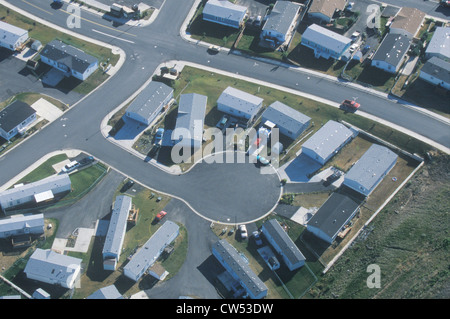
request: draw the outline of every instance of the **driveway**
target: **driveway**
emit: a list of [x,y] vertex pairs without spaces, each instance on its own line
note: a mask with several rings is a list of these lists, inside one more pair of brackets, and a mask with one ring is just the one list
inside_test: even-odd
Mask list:
[[320,164],[304,154],[301,154],[295,158],[295,159],[279,168],[278,170],[282,179],[284,178],[291,182],[308,182],[310,179],[309,175],[313,173],[322,167]]

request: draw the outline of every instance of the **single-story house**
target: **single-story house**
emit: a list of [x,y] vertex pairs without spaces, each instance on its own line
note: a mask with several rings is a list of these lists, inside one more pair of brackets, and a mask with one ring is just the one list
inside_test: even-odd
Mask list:
[[13,51],[17,51],[22,49],[29,38],[28,31],[7,23],[0,21],[0,47],[3,47]]
[[126,265],[123,272],[125,276],[136,282],[142,277],[149,267],[153,265],[165,249],[179,234],[179,226],[174,222],[167,220],[150,238],[136,253]]
[[173,89],[165,84],[157,81],[151,81],[147,87],[136,97],[126,110],[125,116],[129,118],[144,124],[145,125],[150,125],[168,104],[173,98]]
[[172,133],[172,140],[184,147],[192,147],[195,149],[201,148],[203,137],[204,118],[205,118],[207,103],[207,96],[194,93],[188,94],[181,94],[178,106],[178,113],[175,128]]
[[234,28],[239,29],[242,24],[247,13],[247,7],[234,4],[227,0],[208,0],[205,5],[203,9],[202,14],[203,20],[223,25]]
[[432,57],[425,63],[421,69],[419,77],[425,81],[431,84],[450,90],[450,62],[445,61],[436,57]]
[[72,289],[81,271],[81,259],[57,253],[49,249],[45,250],[37,248],[31,256],[28,261],[24,271],[28,279],[35,280],[50,284],[57,285],[65,288]]
[[331,245],[338,235],[356,214],[358,212],[361,202],[352,197],[338,192],[334,192],[310,219],[307,223],[307,230],[319,238],[320,238]]
[[287,267],[292,271],[301,267],[305,264],[305,258],[299,249],[276,219],[271,219],[271,220],[264,222],[261,228],[262,233],[278,254],[280,254]]
[[128,216],[132,206],[132,198],[128,196],[123,195],[121,196],[117,196],[114,203],[111,217],[102,253],[103,259],[103,266],[105,270],[116,270],[117,263],[119,260],[126,232]]
[[212,247],[212,253],[214,256],[232,277],[235,280],[241,285],[251,299],[262,299],[268,294],[268,288],[256,274],[251,269],[234,247],[224,239],[223,239],[216,242]]
[[12,138],[18,134],[21,134],[26,131],[30,124],[34,122],[37,118],[37,114],[35,110],[30,106],[24,102],[16,100],[0,111],[0,136],[8,141]]
[[0,238],[8,238],[22,235],[26,234],[33,235],[40,235],[44,233],[44,216],[41,212],[40,214],[15,215],[0,219]]
[[373,144],[350,169],[345,175],[343,184],[348,187],[366,196],[370,194],[389,172],[394,166],[397,160],[397,154],[396,154],[386,147],[377,144]]
[[450,27],[436,27],[433,35],[425,51],[426,57],[428,59],[434,56],[448,61],[450,60]]
[[317,162],[323,165],[337,153],[344,146],[354,137],[354,132],[346,127],[346,126],[335,121],[330,120],[324,125],[311,137],[302,145],[302,153],[308,156]]
[[288,1],[276,1],[272,10],[268,16],[260,34],[260,39],[270,43],[274,48],[283,45],[288,44],[292,38],[298,23],[301,5],[300,4]]
[[124,299],[124,298],[120,293],[114,284],[107,286],[99,289],[92,294],[85,298],[88,299]]
[[332,31],[315,24],[310,25],[302,35],[301,44],[313,50],[316,58],[322,57],[326,59],[332,58],[338,60],[336,59],[340,59],[344,52],[348,50],[352,43],[351,39]]
[[299,136],[310,126],[311,118],[296,110],[278,101],[274,101],[263,113],[261,123],[265,123],[267,121],[274,123],[279,130],[280,133],[294,140]]
[[56,69],[61,71],[68,77],[72,76],[80,80],[84,81],[93,73],[98,69],[98,59],[90,55],[79,49],[65,43],[59,40],[53,40],[44,47],[40,53],[41,58],[41,62],[49,65]]
[[397,34],[388,33],[385,37],[380,45],[372,59],[371,66],[378,68],[390,73],[394,73],[398,72],[400,68],[403,63],[411,43],[411,38],[408,36]]
[[329,23],[332,21],[334,14],[338,11],[343,11],[347,4],[347,0],[313,0],[308,11],[308,18],[314,21],[321,23]]
[[243,91],[236,89],[232,87],[227,87],[222,93],[219,97],[217,101],[218,110],[228,114],[235,117],[247,120],[247,123],[252,121],[261,108],[263,103],[263,99]]
[[395,17],[389,28],[389,34],[395,34],[404,35],[410,37],[411,39],[415,37],[422,25],[424,21],[426,14],[418,9],[410,7],[402,7]]
[[58,175],[54,175],[32,183],[22,185],[0,192],[0,205],[3,212],[5,212],[30,205],[34,205],[44,203],[53,200],[56,196],[60,196],[70,192],[71,190],[71,181],[68,174],[62,174]]

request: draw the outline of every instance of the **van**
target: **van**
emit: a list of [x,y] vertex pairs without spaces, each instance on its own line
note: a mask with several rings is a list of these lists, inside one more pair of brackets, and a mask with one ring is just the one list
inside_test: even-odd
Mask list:
[[80,164],[76,161],[71,161],[71,162],[67,164],[62,168],[62,172],[64,173],[68,173],[76,169]]

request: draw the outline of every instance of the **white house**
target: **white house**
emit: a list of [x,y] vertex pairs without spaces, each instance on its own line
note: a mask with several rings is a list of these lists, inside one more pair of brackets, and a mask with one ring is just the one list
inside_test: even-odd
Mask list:
[[302,145],[302,153],[308,156],[319,163],[323,165],[337,153],[344,146],[354,137],[354,133],[344,125],[331,120],[324,125],[311,137]]
[[28,261],[24,271],[28,279],[35,280],[50,284],[57,285],[65,288],[72,289],[81,272],[81,259],[68,256],[57,253],[49,249],[45,250],[37,248],[31,256]]
[[20,50],[24,45],[29,38],[28,31],[7,23],[0,21],[0,47],[3,47],[13,51]]
[[339,11],[343,11],[345,8],[348,0],[313,0],[308,11],[308,18],[319,23],[330,23],[332,20],[335,13]]
[[261,232],[272,246],[277,253],[281,255],[283,260],[290,271],[292,271],[301,267],[305,264],[305,257],[297,246],[288,235],[286,231],[282,227],[276,219],[271,219],[271,220],[264,222],[261,228]]
[[246,292],[251,299],[262,299],[268,294],[268,288],[262,281],[253,271],[234,247],[226,240],[223,239],[216,242],[212,247],[212,254],[227,271],[231,275],[234,280],[238,281],[240,285]]
[[168,220],[153,234],[150,238],[136,253],[124,268],[123,272],[126,277],[137,282],[144,274],[157,260],[164,250],[179,234],[179,226],[175,223]]
[[394,73],[398,72],[404,61],[409,48],[411,43],[411,37],[399,34],[394,34],[389,33],[385,37],[380,45],[372,59],[371,66],[378,68],[390,73]]
[[432,57],[437,57],[444,60],[450,60],[450,27],[436,27],[433,35],[425,51],[426,57],[428,59]]
[[0,238],[8,238],[12,237],[26,234],[33,235],[40,235],[44,233],[44,216],[41,212],[40,214],[15,215],[0,219]]
[[274,101],[263,113],[261,123],[265,123],[267,121],[274,123],[279,130],[280,133],[294,140],[299,136],[310,126],[311,118],[288,106],[278,101]]
[[181,94],[178,107],[178,113],[175,128],[172,133],[172,139],[181,146],[186,147],[193,147],[195,150],[201,147],[203,139],[203,131],[207,102],[207,96],[194,93],[188,94]]
[[247,7],[242,6],[234,4],[227,0],[208,0],[203,9],[202,16],[203,20],[211,22],[216,23],[230,27],[239,29],[243,22],[247,11]]
[[71,191],[71,181],[68,174],[62,174],[60,175],[54,175],[32,183],[26,184],[0,192],[0,205],[2,210],[6,213],[11,210],[38,204],[45,203],[52,200],[57,196],[60,196]]
[[310,25],[302,35],[301,44],[313,50],[316,58],[322,57],[326,59],[332,58],[335,59],[339,59],[343,54],[351,45],[351,39],[332,31],[315,24]]
[[83,81],[98,69],[98,59],[86,53],[79,49],[58,40],[53,40],[44,47],[40,53],[41,61],[64,73],[64,75],[68,77],[72,76]]
[[288,44],[292,38],[298,23],[301,5],[300,4],[288,1],[276,1],[274,6],[267,18],[260,34],[261,39],[271,44],[274,48],[279,46]]
[[425,81],[433,85],[438,86],[450,90],[450,62],[445,61],[436,57],[432,57],[424,64],[420,72],[419,77]]
[[397,155],[386,147],[375,144],[373,144],[350,169],[345,175],[343,184],[348,187],[366,196],[370,194],[389,172],[394,166],[397,160]]
[[114,284],[107,286],[99,289],[95,292],[87,297],[85,298],[88,299],[124,299],[124,298],[120,293]]
[[157,81],[151,81],[147,87],[136,97],[126,110],[125,116],[129,118],[144,124],[145,125],[149,126],[169,103],[173,97],[173,89],[165,84]]
[[123,195],[121,196],[117,196],[115,200],[109,225],[102,253],[103,257],[103,266],[105,270],[115,270],[120,257],[125,236],[128,216],[132,206],[132,198],[128,196]]
[[426,14],[418,9],[409,7],[402,7],[395,17],[389,28],[389,34],[395,34],[402,35],[410,37],[411,39],[415,37],[422,25],[425,18]]
[[16,100],[0,111],[0,136],[8,141],[12,138],[18,134],[24,133],[29,126],[37,119],[37,115],[35,110],[30,106],[22,101]]
[[243,91],[236,89],[232,87],[227,87],[222,93],[219,97],[217,101],[218,110],[228,114],[235,117],[247,120],[248,123],[253,120],[255,116],[262,107],[263,99]]

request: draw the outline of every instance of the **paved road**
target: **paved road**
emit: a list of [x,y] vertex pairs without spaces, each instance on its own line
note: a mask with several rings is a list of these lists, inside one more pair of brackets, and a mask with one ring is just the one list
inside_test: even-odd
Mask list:
[[[332,81],[268,63],[260,62],[238,56],[222,53],[212,56],[207,53],[206,49],[181,39],[179,32],[181,24],[187,15],[193,0],[187,1],[182,7],[177,0],[166,0],[158,17],[151,26],[143,28],[117,25],[100,18],[96,15],[82,11],[82,28],[76,30],[81,34],[120,46],[127,54],[127,59],[118,73],[92,94],[66,113],[64,123],[56,121],[9,153],[5,156],[0,157],[0,165],[4,168],[0,172],[0,184],[4,183],[42,156],[56,149],[80,149],[90,153],[126,174],[152,188],[182,197],[193,206],[200,207],[194,201],[202,202],[205,209],[213,209],[210,205],[213,201],[201,197],[192,188],[187,191],[177,178],[168,175],[157,168],[140,160],[132,155],[105,140],[101,134],[99,126],[103,117],[134,93],[150,76],[161,62],[169,60],[186,60],[273,83],[293,89],[298,89],[337,102],[349,97],[358,97],[362,110],[428,137],[450,148],[449,129],[448,124],[403,106],[395,100],[389,100],[337,81]],[[13,3],[21,8],[61,26],[66,26],[67,13],[63,10],[54,10],[48,7],[48,1],[36,0],[34,6],[30,6],[28,1],[20,0]],[[220,196],[222,189],[232,189],[232,185],[224,185],[209,193],[211,197]],[[196,180],[195,173],[189,173],[184,180]],[[228,208],[239,210],[239,202],[233,202],[235,206]],[[225,212],[224,207],[217,205],[219,212]]]

